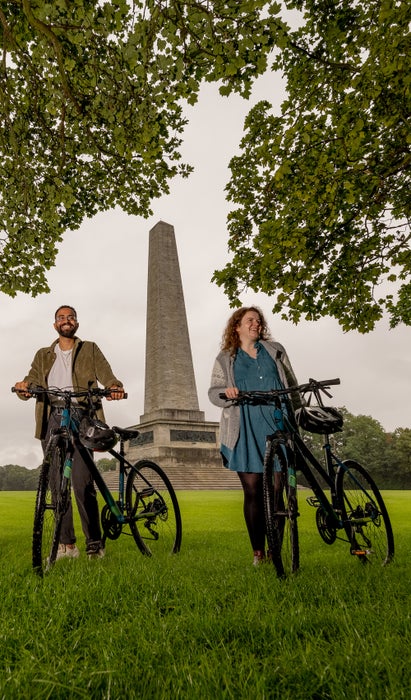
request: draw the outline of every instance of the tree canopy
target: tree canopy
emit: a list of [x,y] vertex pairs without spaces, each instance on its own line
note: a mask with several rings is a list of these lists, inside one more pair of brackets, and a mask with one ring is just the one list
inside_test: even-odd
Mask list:
[[78,228],[85,218],[118,205],[129,214],[149,216],[151,200],[168,191],[170,178],[188,175],[192,168],[181,161],[180,147],[185,124],[183,102],[195,103],[202,81],[219,81],[222,94],[235,90],[249,96],[253,77],[265,71],[269,51],[283,23],[262,17],[262,11],[275,4],[257,0],[192,0],[188,2],[153,0],[9,0],[0,3],[0,40],[3,50],[0,65],[0,243],[1,247],[0,290],[12,296],[21,291],[35,295],[48,290],[45,273],[54,263],[58,244],[65,230]]
[[[244,287],[272,296],[274,311],[295,322],[331,315],[346,329],[370,330],[386,310],[393,324],[411,322],[410,173],[411,154],[410,113],[410,4],[400,0],[228,0],[0,0],[0,39],[3,50],[0,65],[0,249],[0,290],[13,296],[19,291],[35,295],[48,290],[45,273],[55,262],[58,244],[66,230],[78,228],[85,218],[118,205],[129,214],[148,216],[152,200],[168,191],[171,178],[190,174],[191,164],[182,163],[180,149],[185,128],[184,102],[195,104],[203,80],[217,82],[223,96],[235,91],[248,98],[255,78],[265,72],[269,64],[286,79],[287,97],[277,112],[268,100],[255,105],[247,116],[240,154],[232,159],[227,195],[233,206],[228,223],[231,261],[213,276],[235,306]],[[296,10],[301,14],[298,29],[287,26],[283,10]]]
[[285,45],[274,61],[274,69],[282,72],[287,82],[287,97],[277,115],[269,101],[258,102],[247,116],[240,154],[231,160],[231,179],[226,190],[235,207],[229,215],[229,247],[233,253],[232,261],[213,277],[224,289],[235,306],[239,294],[244,287],[274,295],[274,311],[297,323],[301,317],[311,320],[327,315],[337,318],[344,330],[355,329],[367,333],[387,310],[393,327],[400,322],[411,324],[410,175],[411,157],[410,100],[411,69],[410,2],[395,0],[304,0],[284,3],[303,12],[302,26],[287,34]]

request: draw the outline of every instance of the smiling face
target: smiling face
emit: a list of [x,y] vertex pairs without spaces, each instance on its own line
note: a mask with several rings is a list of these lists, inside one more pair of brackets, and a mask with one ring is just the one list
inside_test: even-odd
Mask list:
[[240,341],[241,346],[249,346],[254,344],[260,337],[261,323],[261,318],[257,311],[251,310],[245,313],[240,321],[237,325],[236,328]]
[[74,308],[62,306],[56,313],[54,327],[60,336],[67,338],[73,338],[79,326]]

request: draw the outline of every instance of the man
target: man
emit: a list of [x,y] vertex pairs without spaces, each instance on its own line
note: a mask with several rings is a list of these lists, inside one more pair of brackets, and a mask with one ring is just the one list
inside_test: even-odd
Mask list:
[[[49,347],[42,348],[36,353],[30,369],[24,380],[15,384],[19,398],[28,399],[31,394],[25,393],[30,386],[53,387],[79,390],[100,384],[113,390],[106,400],[118,400],[124,398],[123,384],[115,377],[108,362],[96,344],[89,341],[82,341],[75,335],[79,326],[75,309],[67,304],[58,308],[55,314],[54,327],[58,334],[58,339]],[[86,541],[86,552],[90,559],[105,556],[101,538],[100,522],[96,491],[90,472],[76,446],[73,457],[72,484]],[[44,452],[51,430],[59,426],[61,417],[61,403],[51,401],[45,394],[36,398],[35,419],[36,426],[35,437],[41,440]],[[68,557],[75,558],[79,556],[74,529],[71,505],[63,520],[60,542],[57,558]],[[96,412],[98,418],[104,421],[104,414],[100,403]]]

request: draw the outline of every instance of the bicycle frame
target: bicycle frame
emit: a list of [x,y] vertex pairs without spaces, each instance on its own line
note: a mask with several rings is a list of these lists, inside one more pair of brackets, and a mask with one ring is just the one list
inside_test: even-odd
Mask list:
[[[341,512],[341,508],[337,500],[336,487],[337,469],[343,466],[336,456],[332,453],[328,436],[325,436],[325,441],[323,447],[325,455],[326,468],[318,461],[311,451],[306,445],[300,435],[294,430],[286,417],[287,428],[294,446],[295,453],[303,458],[298,461],[297,468],[303,474],[319,503],[327,514],[334,520],[336,526],[343,529],[343,523],[340,516]],[[326,483],[330,490],[330,500],[316,477],[314,471],[318,473]]]
[[[70,406],[70,404],[63,409],[59,428],[51,432],[51,438],[57,434],[61,434],[66,439],[67,443],[66,460],[64,465],[63,474],[67,479],[71,479],[72,460],[74,452],[74,437],[78,432],[78,422],[73,418]],[[104,500],[112,512],[120,523],[124,523],[126,519],[118,506],[106,484],[99,471],[89,450],[77,442],[76,446],[88,468]]]
[[[332,451],[328,435],[324,435],[324,442],[323,447],[325,455],[326,468],[324,468],[304,442],[300,435],[290,421],[286,413],[282,412],[283,429],[286,433],[287,439],[292,442],[295,454],[301,457],[296,466],[306,479],[318,502],[309,497],[307,500],[310,505],[321,507],[334,526],[338,529],[344,529],[345,522],[342,518],[342,505],[338,499],[336,486],[337,476],[341,470],[348,471],[346,465]],[[323,478],[330,490],[330,500],[316,477],[315,471]],[[368,498],[372,501],[372,497],[353,475],[353,479]]]
[[[228,399],[224,392],[218,397],[236,403],[249,403],[253,405],[273,405],[273,417],[277,430],[266,438],[264,461],[264,503],[267,533],[273,561],[278,575],[282,578],[287,568],[293,572],[297,570],[299,553],[297,519],[298,514],[295,471],[301,471],[313,494],[305,500],[316,509],[316,524],[320,535],[327,544],[332,544],[337,538],[337,531],[344,531],[345,535],[338,538],[350,543],[350,553],[357,556],[361,562],[379,561],[383,566],[392,560],[394,553],[394,543],[392,529],[387,510],[377,486],[365,468],[353,459],[342,461],[332,451],[328,434],[324,434],[324,448],[325,464],[321,464],[300,436],[297,422],[288,397],[294,392],[302,394],[310,392],[316,396],[318,404],[324,410],[317,422],[307,423],[316,433],[320,425],[330,432],[340,429],[339,419],[330,423],[320,395],[320,391],[329,396],[328,389],[330,385],[339,384],[339,379],[317,381],[311,378],[306,384],[268,391],[252,390],[239,391],[235,398]],[[288,525],[289,546],[286,555],[288,566],[284,567],[282,553],[285,529]],[[285,479],[276,479],[276,459],[279,463]]]
[[[62,523],[70,503],[71,480],[74,454],[78,452],[105,503],[100,514],[103,548],[107,538],[115,540],[123,533],[132,537],[141,553],[151,557],[153,552],[174,553],[180,552],[182,533],[181,514],[177,498],[171,483],[163,469],[159,465],[148,459],[142,459],[133,464],[126,459],[124,446],[126,441],[136,438],[139,434],[137,430],[117,427],[110,428],[94,417],[100,404],[92,399],[110,396],[114,390],[95,387],[73,390],[39,386],[20,389],[12,387],[12,391],[20,391],[28,398],[45,394],[51,397],[59,397],[59,414],[50,426],[49,438],[40,472],[35,509],[32,552],[34,569],[41,575],[53,565],[57,558]],[[93,451],[99,449],[111,455],[119,464],[118,496],[114,496],[94,461]],[[88,404],[76,404],[74,399],[87,398]],[[83,416],[88,418],[84,433],[82,423]],[[120,449],[113,449],[117,437]],[[50,474],[50,467],[54,473],[52,485]],[[122,530],[125,524],[129,527],[130,532]],[[103,431],[95,436],[94,430]],[[91,434],[85,437],[90,426]]]
[[[124,439],[120,434],[120,451],[113,449],[108,450],[108,453],[112,455],[118,462],[120,466],[119,473],[118,501],[114,499],[113,495],[97,467],[91,452],[78,441],[76,445],[93,478],[102,497],[112,514],[120,525],[127,522],[127,518],[124,514],[125,504],[124,491],[125,493],[125,483],[126,469],[136,469],[125,457],[124,452]],[[78,432],[78,423],[73,418],[71,412],[70,407],[65,407],[62,412],[62,416],[60,424],[60,428],[53,432],[54,435],[61,431],[67,440],[67,452],[66,463],[64,467],[64,476],[71,479],[71,463],[74,450],[74,437]]]
[[[75,444],[80,453],[90,472],[105,503],[117,522],[121,525],[129,521],[128,517],[124,514],[125,506],[125,479],[127,475],[127,470],[132,470],[139,473],[140,478],[147,484],[148,490],[146,495],[152,495],[154,489],[142,473],[130,462],[126,458],[124,452],[124,439],[119,428],[114,429],[120,436],[120,450],[118,451],[113,448],[108,450],[108,454],[112,455],[119,464],[119,476],[118,499],[116,500],[98,469],[90,451],[79,442]],[[71,479],[71,463],[74,450],[74,445],[73,438],[78,432],[78,423],[72,418],[70,408],[63,409],[60,427],[52,434],[55,435],[60,430],[67,440],[67,452],[66,463],[64,469],[64,476]],[[137,521],[139,516],[134,516]],[[147,514],[141,517],[147,518]]]

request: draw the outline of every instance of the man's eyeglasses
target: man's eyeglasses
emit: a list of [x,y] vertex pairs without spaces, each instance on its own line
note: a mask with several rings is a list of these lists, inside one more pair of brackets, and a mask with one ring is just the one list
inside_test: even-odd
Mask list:
[[77,319],[75,315],[69,314],[71,315],[60,315],[56,317],[56,322],[61,322],[65,320],[72,321],[76,321]]

